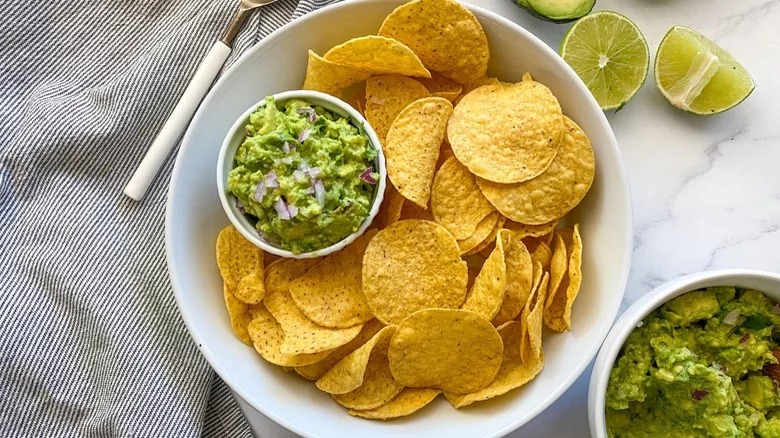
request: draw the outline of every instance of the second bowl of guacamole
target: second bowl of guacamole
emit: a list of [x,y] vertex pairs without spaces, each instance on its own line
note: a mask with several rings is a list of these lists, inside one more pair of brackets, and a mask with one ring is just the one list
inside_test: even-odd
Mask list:
[[385,177],[384,159],[376,135],[360,114],[343,101],[321,93],[310,91],[293,91],[267,97],[240,118],[225,141],[218,166],[218,183],[223,205],[236,226],[251,241],[265,250],[280,256],[301,257],[317,257],[342,248],[366,229],[376,213],[384,191]]
[[592,375],[589,405],[592,435],[598,437],[628,438],[675,437],[780,437],[780,275],[753,271],[716,271],[686,277],[652,292],[632,306],[615,326],[605,342]]

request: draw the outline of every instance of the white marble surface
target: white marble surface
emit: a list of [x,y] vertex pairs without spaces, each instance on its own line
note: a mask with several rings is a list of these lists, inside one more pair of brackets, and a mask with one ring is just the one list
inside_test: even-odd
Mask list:
[[[599,0],[595,9],[615,10],[631,18],[645,34],[653,57],[662,38],[672,25],[683,25],[698,30],[724,47],[750,71],[756,84],[755,92],[738,107],[723,114],[707,117],[693,116],[672,108],[655,88],[651,70],[647,84],[621,112],[607,115],[621,147],[632,189],[635,229],[635,244],[631,271],[622,310],[643,294],[671,279],[697,271],[724,268],[754,268],[780,272],[780,84],[775,76],[780,74],[780,0]],[[586,406],[589,368],[564,396],[537,418],[509,437],[530,437],[580,438],[588,436]],[[487,7],[519,23],[556,49],[568,26],[547,23],[534,19],[507,0],[470,0],[475,4]],[[293,436],[242,404],[258,437],[277,438]]]

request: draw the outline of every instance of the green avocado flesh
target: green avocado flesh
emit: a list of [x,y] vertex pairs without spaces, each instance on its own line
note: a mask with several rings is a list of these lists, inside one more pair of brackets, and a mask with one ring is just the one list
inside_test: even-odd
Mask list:
[[543,19],[556,22],[567,22],[575,20],[586,15],[591,11],[597,0],[515,0],[520,6],[524,7],[537,16]]

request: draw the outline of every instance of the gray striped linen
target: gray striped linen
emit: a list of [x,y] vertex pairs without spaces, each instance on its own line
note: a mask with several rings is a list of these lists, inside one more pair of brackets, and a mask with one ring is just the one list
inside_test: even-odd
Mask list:
[[[123,197],[122,189],[178,99],[199,62],[219,36],[237,5],[238,0],[132,0],[124,1],[52,0],[38,2],[0,0],[0,437],[134,437],[249,436],[250,431],[228,389],[210,369],[190,339],[174,302],[164,259],[163,228],[164,207],[172,156],[142,204]],[[239,38],[229,62],[278,27],[331,1],[282,0],[253,14]]]

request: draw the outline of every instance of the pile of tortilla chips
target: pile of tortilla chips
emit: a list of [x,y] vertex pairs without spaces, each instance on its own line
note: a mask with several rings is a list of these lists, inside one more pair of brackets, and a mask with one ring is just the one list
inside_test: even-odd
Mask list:
[[586,134],[563,113],[553,92],[527,74],[520,83],[506,83],[487,76],[489,50],[486,35],[476,18],[455,0],[415,0],[393,10],[375,35],[351,39],[320,55],[310,50],[304,87],[342,97],[349,87],[366,93],[353,99],[376,131],[382,143],[390,183],[372,228],[344,250],[319,259],[274,259],[248,243],[232,226],[224,229],[217,239],[217,262],[224,281],[224,295],[233,330],[239,339],[255,348],[264,359],[313,382],[356,417],[385,420],[409,415],[426,406],[441,393],[456,408],[502,395],[529,382],[544,368],[543,325],[558,333],[572,329],[571,309],[580,288],[583,245],[578,225],[561,229],[558,222],[581,202],[593,182],[595,166],[594,154]]

